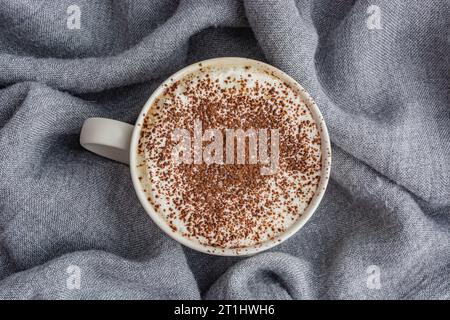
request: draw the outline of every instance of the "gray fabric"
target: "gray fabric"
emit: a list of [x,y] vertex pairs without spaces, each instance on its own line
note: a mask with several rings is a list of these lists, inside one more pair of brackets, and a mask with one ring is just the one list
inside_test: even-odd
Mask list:
[[[449,28],[450,4],[447,0],[424,1],[344,1],[326,0],[304,1],[177,1],[0,0],[0,298],[76,298],[171,299],[274,298],[315,299],[361,298],[366,299],[421,298],[450,299],[450,185]],[[78,144],[80,127],[86,118],[96,116],[108,117],[133,123],[145,101],[158,84],[176,70],[192,62],[219,56],[241,56],[264,60],[286,71],[306,87],[322,110],[333,142],[333,164],[331,180],[322,204],[307,225],[288,241],[270,251],[247,258],[223,258],[194,252],[173,241],[155,226],[139,204],[133,190],[128,168],[85,151]],[[68,29],[66,8],[74,3],[81,8],[81,29]],[[371,17],[370,5],[377,5],[381,11],[381,29],[368,28],[367,19]],[[71,265],[81,270],[80,289],[67,286]],[[380,288],[370,285],[372,265],[380,269]]]

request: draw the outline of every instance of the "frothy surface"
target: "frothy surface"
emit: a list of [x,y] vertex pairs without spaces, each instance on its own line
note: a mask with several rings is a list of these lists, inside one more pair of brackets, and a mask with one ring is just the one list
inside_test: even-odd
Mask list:
[[[320,132],[306,104],[296,90],[275,75],[259,67],[247,65],[215,65],[201,68],[178,81],[169,83],[162,94],[155,100],[142,125],[138,149],[138,159],[139,179],[150,203],[165,220],[172,230],[195,242],[215,248],[242,248],[259,245],[270,239],[274,239],[292,225],[302,214],[313,198],[320,180],[321,166],[321,149]],[[195,120],[201,120],[203,129],[241,129],[245,131],[251,129],[279,129],[279,163],[277,172],[270,175],[261,175],[262,164],[176,164],[171,157],[175,144],[172,135],[177,128],[187,129],[193,135]],[[203,148],[208,145],[209,141],[203,141]]]

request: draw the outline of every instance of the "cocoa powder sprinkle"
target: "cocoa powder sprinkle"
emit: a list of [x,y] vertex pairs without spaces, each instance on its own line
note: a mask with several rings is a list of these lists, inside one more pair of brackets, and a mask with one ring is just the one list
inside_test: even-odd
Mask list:
[[[281,234],[300,217],[313,198],[319,184],[322,165],[320,133],[306,103],[289,84],[278,79],[273,74],[248,66],[242,66],[241,71],[220,77],[228,71],[202,65],[200,70],[168,85],[145,117],[140,134],[138,149],[143,187],[147,189],[148,200],[165,219],[172,230],[202,244],[218,248],[242,248],[260,244]],[[193,137],[195,120],[201,120],[203,132],[208,129],[243,129],[279,129],[279,167],[277,173],[263,176],[260,169],[267,164],[262,163],[228,164],[174,164],[171,157],[176,143],[171,139],[175,129],[184,127]],[[210,142],[202,141],[202,151]],[[248,143],[245,150],[248,156]]]

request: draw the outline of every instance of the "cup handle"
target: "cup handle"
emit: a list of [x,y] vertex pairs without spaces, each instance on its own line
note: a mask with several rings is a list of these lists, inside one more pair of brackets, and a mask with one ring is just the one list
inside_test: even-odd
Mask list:
[[129,164],[130,150],[130,141],[134,126],[127,123],[105,118],[88,118],[83,124],[80,135],[80,144],[86,149],[92,152],[110,159],[118,161],[122,163]]

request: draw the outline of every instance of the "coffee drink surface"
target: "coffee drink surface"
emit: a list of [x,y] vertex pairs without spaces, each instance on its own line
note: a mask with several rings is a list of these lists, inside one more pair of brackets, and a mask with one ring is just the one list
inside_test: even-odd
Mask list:
[[[199,66],[198,70],[168,83],[160,96],[156,99],[146,115],[142,124],[137,152],[139,177],[142,187],[155,211],[164,219],[173,232],[214,250],[227,249],[241,249],[258,246],[269,240],[275,240],[299,219],[314,197],[321,177],[322,160],[320,131],[302,95],[281,78],[269,71],[254,65],[227,65]],[[244,140],[237,139],[244,132]]]

